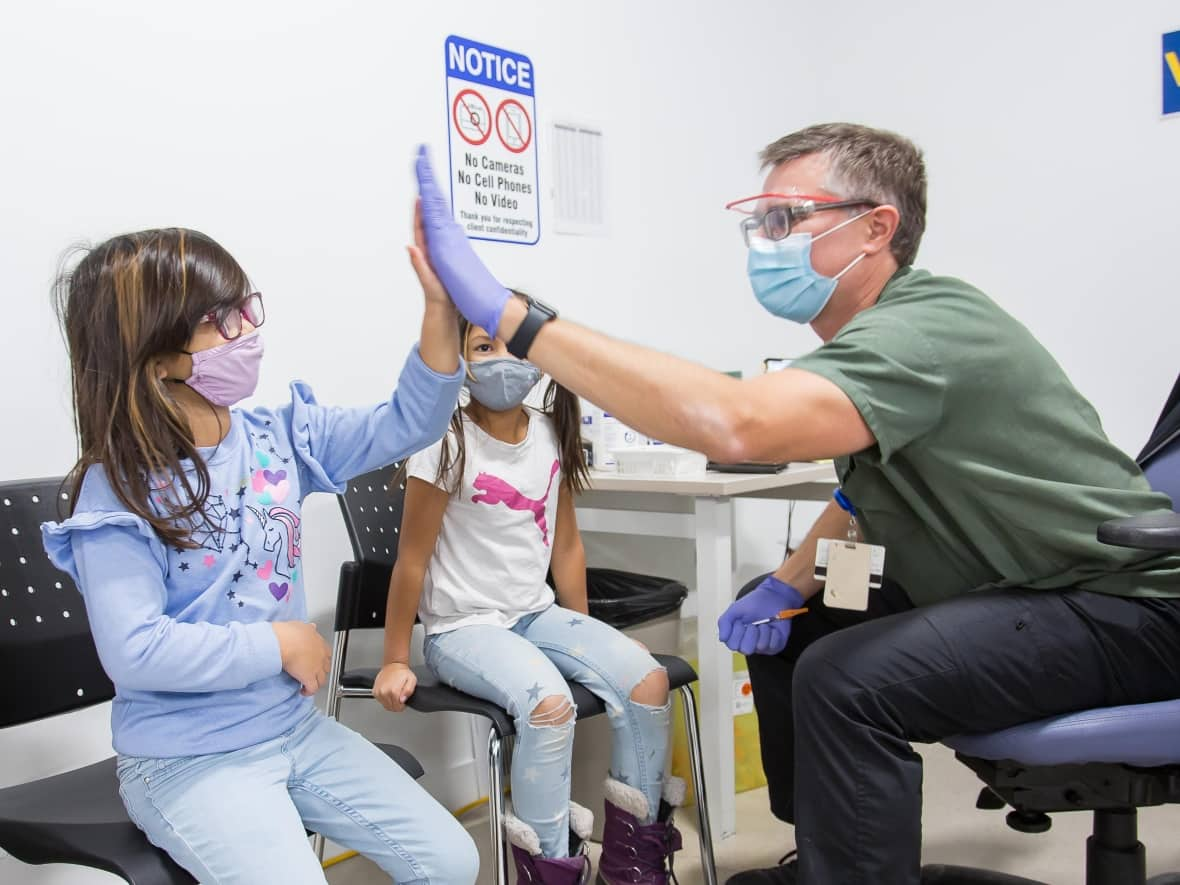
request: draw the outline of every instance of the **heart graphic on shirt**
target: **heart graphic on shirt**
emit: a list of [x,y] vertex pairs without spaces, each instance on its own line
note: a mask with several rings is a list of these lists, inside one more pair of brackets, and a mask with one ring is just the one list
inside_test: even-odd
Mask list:
[[261,451],[256,450],[255,453],[256,458],[261,466],[265,468],[269,467],[270,459],[269,455]]
[[290,484],[285,470],[272,471],[268,470],[260,470],[255,472],[252,478],[252,488],[259,495],[258,502],[266,507],[281,504],[289,494]]
[[289,592],[289,586],[287,582],[279,584],[272,582],[269,585],[269,591],[278,602],[286,598]]
[[274,560],[268,560],[261,568],[257,569],[256,573],[259,578],[265,581],[268,580],[273,572],[274,564]]

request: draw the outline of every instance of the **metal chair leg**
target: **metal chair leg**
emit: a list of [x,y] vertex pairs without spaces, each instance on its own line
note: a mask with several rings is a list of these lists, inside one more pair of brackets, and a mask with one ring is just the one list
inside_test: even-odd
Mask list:
[[693,785],[697,808],[702,872],[705,885],[717,885],[717,879],[707,801],[705,780],[701,753],[696,702],[689,684],[679,688],[684,714],[684,719]]
[[501,754],[503,771],[507,774],[511,772],[514,760],[514,756],[516,749],[516,734],[504,736],[501,740],[502,752]]
[[489,731],[488,750],[489,778],[490,791],[489,800],[489,816],[494,878],[496,885],[509,885],[508,847],[506,843],[503,824],[504,808],[502,742],[494,728]]
[[[328,694],[326,700],[326,712],[329,717],[338,720],[342,698],[340,682],[344,662],[347,651],[348,639],[348,631],[339,631],[334,634],[333,650],[328,681]],[[326,840],[320,833],[312,834],[312,848],[322,864]]]
[[333,719],[339,719],[340,706],[342,698],[340,682],[348,645],[348,631],[337,631],[334,636],[332,656],[328,681],[328,695],[326,701],[326,714]]

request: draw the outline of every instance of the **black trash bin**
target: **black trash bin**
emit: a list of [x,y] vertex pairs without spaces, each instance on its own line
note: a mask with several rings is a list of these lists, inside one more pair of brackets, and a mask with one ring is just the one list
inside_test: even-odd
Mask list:
[[604,568],[587,568],[587,588],[589,611],[593,617],[620,629],[636,626],[679,610],[689,592],[682,583],[666,578]]

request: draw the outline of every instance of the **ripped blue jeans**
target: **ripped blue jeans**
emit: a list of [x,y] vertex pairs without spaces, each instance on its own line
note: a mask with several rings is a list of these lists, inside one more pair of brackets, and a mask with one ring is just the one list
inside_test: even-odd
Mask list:
[[514,814],[537,831],[545,857],[567,856],[570,777],[576,711],[565,679],[580,683],[604,701],[613,731],[611,777],[641,791],[647,798],[651,821],[658,810],[668,753],[671,703],[651,707],[631,699],[633,690],[660,665],[647,651],[616,629],[591,617],[554,605],[541,613],[526,616],[510,629],[488,625],[473,625],[426,637],[425,662],[440,680],[458,689],[501,705],[515,719],[517,735],[510,776]]

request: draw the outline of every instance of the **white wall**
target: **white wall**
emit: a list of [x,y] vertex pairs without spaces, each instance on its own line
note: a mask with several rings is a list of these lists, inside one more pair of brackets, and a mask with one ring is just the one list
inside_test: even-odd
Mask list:
[[[0,438],[4,478],[61,473],[73,459],[65,362],[46,296],[58,253],[70,242],[147,226],[179,224],[204,229],[233,251],[269,299],[268,348],[259,401],[281,400],[290,377],[308,379],[323,402],[360,403],[384,397],[416,330],[420,299],[405,259],[412,145],[426,139],[443,165],[446,147],[442,40],[451,32],[527,53],[536,64],[543,193],[547,126],[555,118],[598,123],[607,134],[609,237],[563,238],[544,228],[540,246],[478,245],[505,282],[531,290],[591,325],[725,369],[753,369],[761,356],[801,353],[813,344],[809,332],[770,321],[749,295],[735,221],[719,208],[727,199],[757,191],[756,150],[773,138],[812,121],[845,118],[896,128],[925,147],[930,171],[930,227],[921,263],[977,282],[1040,334],[1099,409],[1115,442],[1133,450],[1144,437],[1178,367],[1168,337],[1175,334],[1180,122],[1159,120],[1159,34],[1180,27],[1180,9],[1165,0],[1075,4],[807,3],[486,4],[304,3],[46,2],[4,6],[0,38],[0,274],[6,321],[0,325],[0,373],[6,432]],[[64,769],[110,752],[102,709],[0,735],[0,785]],[[410,714],[392,721],[366,708],[365,731],[395,735],[427,763],[431,787],[452,808],[474,798],[467,730],[457,723],[430,733]],[[312,609],[325,624],[347,543],[331,498],[307,502],[306,572]],[[775,564],[783,531],[781,506],[759,503],[739,512],[744,573]],[[28,868],[0,859],[0,881],[51,883],[112,881],[99,873]]]

